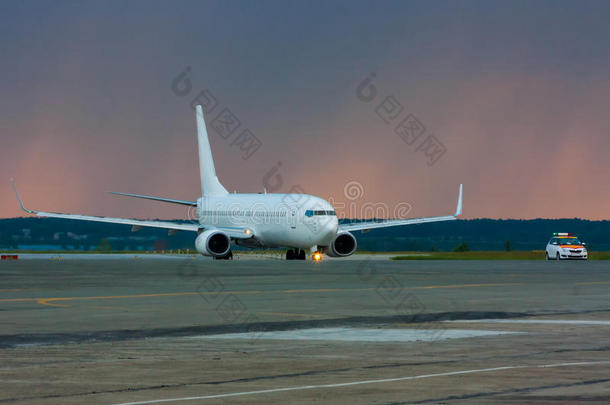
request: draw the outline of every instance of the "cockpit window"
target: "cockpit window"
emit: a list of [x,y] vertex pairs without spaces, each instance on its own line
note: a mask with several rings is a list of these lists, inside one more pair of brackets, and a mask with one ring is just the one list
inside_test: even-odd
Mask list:
[[319,216],[326,216],[324,215],[331,216],[336,216],[336,212],[332,210],[307,210],[305,211],[305,215],[306,217]]

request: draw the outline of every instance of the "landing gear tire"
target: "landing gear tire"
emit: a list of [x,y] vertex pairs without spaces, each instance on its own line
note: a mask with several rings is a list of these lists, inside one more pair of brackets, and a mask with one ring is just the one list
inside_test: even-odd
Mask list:
[[217,257],[216,256],[215,260],[232,260],[233,258],[233,254],[231,250],[229,250],[229,251],[225,256]]
[[306,258],[305,251],[300,249],[288,249],[286,253],[286,260],[305,260]]

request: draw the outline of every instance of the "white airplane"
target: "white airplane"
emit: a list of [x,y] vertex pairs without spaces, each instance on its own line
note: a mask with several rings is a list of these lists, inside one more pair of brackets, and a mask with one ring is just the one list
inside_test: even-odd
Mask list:
[[331,204],[322,198],[305,194],[230,194],[219,181],[216,174],[202,108],[197,105],[196,113],[201,185],[202,196],[195,201],[188,201],[125,193],[112,192],[115,194],[195,207],[198,219],[192,223],[186,223],[91,216],[48,212],[25,209],[13,180],[11,180],[19,204],[22,210],[38,216],[131,225],[134,232],[143,227],[167,228],[171,234],[178,231],[196,231],[195,248],[200,254],[218,259],[232,259],[231,243],[241,246],[256,248],[287,247],[286,260],[306,260],[305,249],[309,249],[313,260],[320,260],[323,253],[332,257],[347,257],[357,250],[357,241],[351,231],[361,231],[379,228],[452,220],[458,219],[462,211],[462,185],[460,185],[457,209],[454,215],[405,219],[394,219],[344,224],[339,224],[337,216]]

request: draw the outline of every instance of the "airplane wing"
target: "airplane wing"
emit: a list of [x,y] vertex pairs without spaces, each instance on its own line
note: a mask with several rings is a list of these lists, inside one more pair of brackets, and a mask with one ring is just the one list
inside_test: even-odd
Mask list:
[[224,232],[233,239],[249,239],[255,237],[248,228],[230,227],[220,227],[200,225],[195,223],[180,223],[167,221],[143,220],[94,216],[48,212],[32,210],[25,208],[17,189],[15,182],[11,179],[12,186],[16,194],[19,205],[22,210],[28,213],[43,217],[67,219],[120,224],[131,225],[135,231],[141,227],[149,227],[167,229],[171,231],[192,231],[197,232],[201,229],[218,229]]
[[356,231],[360,230],[363,231],[372,229],[415,224],[435,222],[452,220],[456,220],[462,213],[462,192],[463,186],[460,184],[458,200],[456,211],[454,215],[432,217],[428,217],[405,219],[399,219],[380,221],[363,222],[346,224],[339,224],[339,231]]

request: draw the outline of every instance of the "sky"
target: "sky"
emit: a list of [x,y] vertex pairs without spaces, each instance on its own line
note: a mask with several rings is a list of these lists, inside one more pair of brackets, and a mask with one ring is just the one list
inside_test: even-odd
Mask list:
[[[138,218],[185,218],[183,207],[110,195],[111,190],[190,200],[200,197],[193,99],[211,100],[206,115],[218,177],[228,190],[242,192],[304,192],[331,199],[344,214],[363,212],[361,207],[384,203],[391,217],[398,207],[409,206],[405,216],[445,215],[454,211],[459,184],[464,183],[464,218],[610,218],[610,46],[610,3],[593,1],[299,1],[133,1],[127,2],[7,1],[0,4],[0,218],[21,216],[8,179],[14,177],[28,209]],[[214,129],[228,112],[239,125],[223,130]]]

